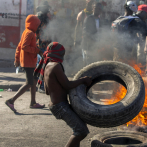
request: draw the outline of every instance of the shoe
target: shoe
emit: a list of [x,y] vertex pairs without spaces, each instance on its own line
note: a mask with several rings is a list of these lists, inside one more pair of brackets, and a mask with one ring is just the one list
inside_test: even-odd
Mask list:
[[15,113],[16,113],[16,109],[14,108],[14,104],[10,104],[8,100],[4,103]]
[[37,109],[41,109],[45,107],[45,104],[41,104],[37,103],[32,106],[30,106],[30,108]]
[[44,93],[45,95],[45,91],[39,88],[38,89],[39,94],[40,93]]

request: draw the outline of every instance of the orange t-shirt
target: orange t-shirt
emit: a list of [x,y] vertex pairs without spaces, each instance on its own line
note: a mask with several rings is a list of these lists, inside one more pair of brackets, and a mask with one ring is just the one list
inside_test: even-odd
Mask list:
[[37,16],[30,14],[32,15],[28,15],[28,17],[26,19],[25,26],[26,28],[23,33],[21,37],[21,39],[16,49],[15,56],[15,62],[20,62],[20,66],[23,67],[27,67],[34,68],[36,67],[37,59],[37,54],[38,54],[40,50],[41,49],[37,48],[36,42],[36,38],[35,33],[41,22],[40,21]]

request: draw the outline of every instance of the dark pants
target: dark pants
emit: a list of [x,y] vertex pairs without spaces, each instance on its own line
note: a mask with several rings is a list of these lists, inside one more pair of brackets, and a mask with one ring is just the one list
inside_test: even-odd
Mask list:
[[37,79],[37,78],[33,76],[33,75],[35,68],[30,68],[25,67],[21,68],[25,71],[26,77],[26,83],[32,86],[34,83],[34,79],[38,80]]
[[89,131],[86,124],[81,119],[72,109],[68,102],[61,102],[61,103],[51,106],[49,106],[49,108],[52,113],[56,118],[57,119],[61,119],[65,121],[70,128],[72,128],[73,131],[73,135],[77,136],[86,135],[90,132]]

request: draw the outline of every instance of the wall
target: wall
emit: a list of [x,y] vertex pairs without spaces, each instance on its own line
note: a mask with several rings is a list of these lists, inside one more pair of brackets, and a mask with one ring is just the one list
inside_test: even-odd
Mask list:
[[[14,59],[15,50],[19,42],[21,35],[25,28],[25,22],[26,16],[31,13],[37,14],[36,13],[36,7],[39,5],[42,0],[0,0],[0,60],[3,59]],[[86,3],[85,2],[86,0],[51,0],[47,0],[53,9],[59,11],[58,15],[59,14],[61,15],[60,11],[62,11],[63,5],[62,6],[63,2],[65,3],[64,7],[69,6],[72,10],[72,15],[74,22],[78,12],[79,12],[84,8]],[[124,11],[123,7],[126,1],[127,0],[98,0],[96,1],[103,2],[103,1],[107,4],[104,6],[104,10],[106,13],[105,18],[110,19],[110,22],[114,19],[119,15],[123,15]],[[133,0],[138,3],[140,1],[138,0]],[[67,6],[66,3],[70,3]]]
[[20,40],[21,35],[25,28],[25,20],[27,15],[34,12],[34,6],[33,8],[34,0],[1,0],[0,11],[0,49],[0,59],[14,59],[15,55],[15,50]]

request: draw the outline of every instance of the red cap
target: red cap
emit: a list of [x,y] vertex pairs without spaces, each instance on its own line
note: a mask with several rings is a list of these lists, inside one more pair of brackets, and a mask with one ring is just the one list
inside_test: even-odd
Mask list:
[[143,11],[147,12],[147,5],[143,4],[138,6],[138,11]]

